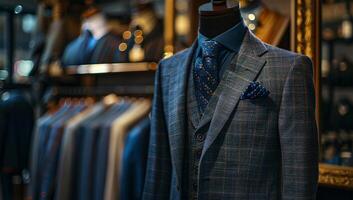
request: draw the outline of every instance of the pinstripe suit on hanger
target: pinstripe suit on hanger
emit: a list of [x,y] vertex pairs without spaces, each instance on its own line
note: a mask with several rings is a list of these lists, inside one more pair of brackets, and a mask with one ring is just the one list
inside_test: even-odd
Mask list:
[[[208,107],[213,107],[214,113],[201,118],[194,134],[205,134],[203,146],[198,159],[195,199],[205,200],[210,199],[252,199],[256,200],[267,199],[271,200],[282,199],[315,199],[318,171],[318,140],[315,119],[315,101],[312,77],[312,63],[308,57],[264,44],[247,29],[239,52],[227,68],[222,78]],[[197,45],[195,41],[194,46],[160,62],[157,72],[151,123],[151,134],[146,179],[143,196],[145,200],[154,199],[182,199],[183,179],[183,165],[185,160],[186,138],[188,133],[187,114],[187,92],[190,69]],[[241,100],[241,95],[253,81],[257,81],[269,91],[270,95],[262,98],[248,99]]]

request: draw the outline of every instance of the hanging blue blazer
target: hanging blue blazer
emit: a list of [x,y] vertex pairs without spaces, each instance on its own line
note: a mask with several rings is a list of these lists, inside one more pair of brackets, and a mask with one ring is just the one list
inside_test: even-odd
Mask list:
[[122,165],[122,171],[120,181],[120,200],[140,200],[142,197],[143,190],[145,178],[146,167],[147,159],[148,147],[150,132],[150,119],[146,118],[137,124],[136,127],[131,130],[127,137],[125,141],[125,146],[123,154]]

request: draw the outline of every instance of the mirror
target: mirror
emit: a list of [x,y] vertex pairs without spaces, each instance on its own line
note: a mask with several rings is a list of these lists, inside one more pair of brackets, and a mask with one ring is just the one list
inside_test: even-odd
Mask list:
[[353,7],[353,2],[351,1],[336,3],[332,1],[328,1],[323,5],[322,20],[322,63],[321,72],[322,76],[321,83],[321,103],[322,137],[321,136],[322,148],[322,162],[329,164],[353,167],[353,89],[353,56],[351,52],[353,51],[353,16],[351,10]]
[[345,0],[339,1],[335,0],[325,0],[322,6],[322,19],[321,23],[322,29],[321,34],[322,38],[321,65],[321,76],[319,81],[321,82],[320,94],[320,100],[321,104],[320,109],[321,131],[321,160],[323,164],[322,172],[325,172],[326,176],[323,176],[322,180],[326,185],[333,186],[337,186],[353,189],[353,91],[353,54],[351,53],[353,50],[353,2],[349,0]]

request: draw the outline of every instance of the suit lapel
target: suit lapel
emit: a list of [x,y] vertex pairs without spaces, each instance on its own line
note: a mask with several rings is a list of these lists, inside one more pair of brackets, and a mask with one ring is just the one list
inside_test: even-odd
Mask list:
[[196,47],[197,41],[195,41],[191,48],[187,50],[186,55],[184,60],[180,60],[181,64],[173,67],[169,77],[169,103],[168,101],[169,121],[168,125],[169,131],[169,137],[171,152],[172,164],[176,171],[179,183],[180,183],[181,179],[182,167],[183,162],[184,146],[186,127],[186,89],[188,77],[188,74]]
[[[223,78],[222,79],[213,96],[212,96],[206,109],[203,116],[202,117],[198,126],[198,130],[199,129],[205,126],[210,122],[211,122],[218,100],[224,89],[224,83],[221,82],[223,82],[227,79]],[[236,54],[230,64],[229,69],[235,69],[235,62],[237,58],[237,56]],[[224,78],[228,76],[229,70],[226,70],[224,74]]]
[[[212,118],[205,142],[202,154],[202,157],[217,137],[222,130],[226,123],[229,119],[233,112],[236,112],[236,108],[239,102],[241,94],[252,81],[255,81],[266,62],[265,59],[261,57],[267,50],[266,46],[260,41],[248,30],[244,37],[244,38],[239,54],[236,58],[232,60],[231,65],[229,70],[227,70],[225,75],[219,86],[221,88],[221,92],[219,95],[214,114]],[[203,120],[201,125],[204,125],[208,123],[208,120]]]

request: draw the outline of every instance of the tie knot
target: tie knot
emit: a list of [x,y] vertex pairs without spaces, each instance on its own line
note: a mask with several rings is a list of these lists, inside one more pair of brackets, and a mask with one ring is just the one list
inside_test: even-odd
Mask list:
[[201,46],[202,50],[202,52],[203,56],[208,57],[213,57],[217,56],[217,54],[219,50],[220,45],[215,41],[209,40],[202,42]]

